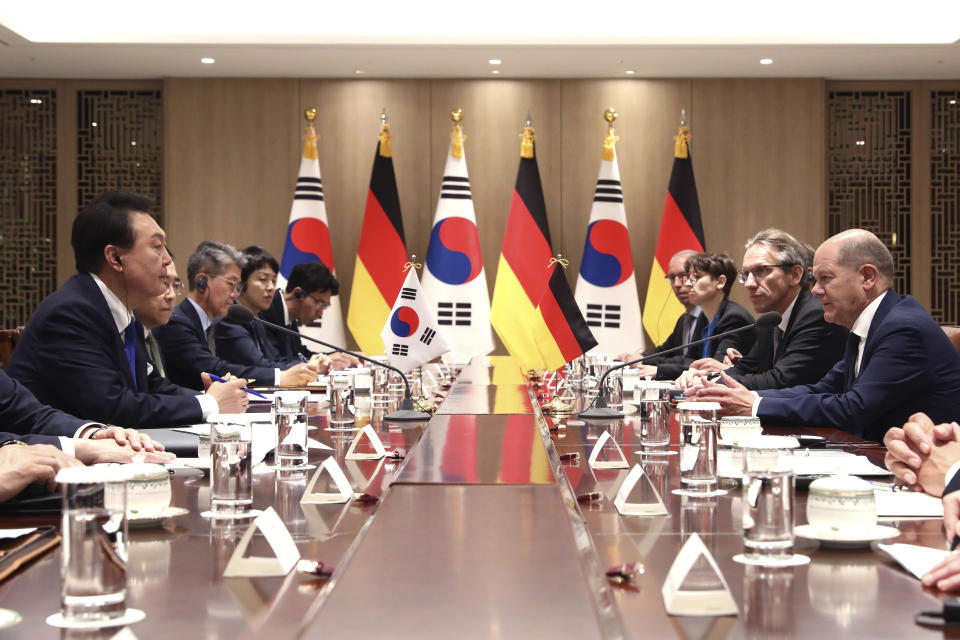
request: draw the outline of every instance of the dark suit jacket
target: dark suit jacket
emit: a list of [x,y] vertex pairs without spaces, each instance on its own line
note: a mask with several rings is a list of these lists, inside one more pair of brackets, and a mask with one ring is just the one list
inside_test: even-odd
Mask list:
[[960,472],[954,473],[954,475],[946,486],[944,491],[942,495],[945,496],[949,493],[952,493],[953,491],[960,490]]
[[0,423],[5,432],[0,433],[0,443],[9,440],[19,440],[32,444],[51,444],[60,448],[59,436],[72,437],[80,427],[88,422],[40,403],[30,391],[0,369]]
[[[754,318],[744,307],[726,298],[717,311],[718,320],[712,335],[717,335],[724,332],[754,323]],[[736,334],[712,341],[710,347],[713,358],[722,361],[728,348],[735,348],[742,353],[748,352],[754,343],[756,336],[755,330],[747,330]],[[672,360],[658,366],[657,379],[675,379],[695,361],[703,356],[702,345],[686,349],[683,357],[677,360]],[[694,337],[695,341],[701,339],[700,333],[695,332]],[[700,326],[707,326],[706,318]]]
[[[657,379],[663,380],[668,379],[666,367],[662,376],[660,367],[669,363],[674,363],[678,366],[682,366],[683,358],[697,358],[701,352],[698,347],[691,347],[673,354],[660,357],[652,357],[643,364],[658,365]],[[679,317],[672,333],[663,343],[652,350],[645,352],[644,356],[651,356],[661,352],[681,346],[685,344],[683,332],[684,323],[689,314],[685,312]],[[704,314],[700,313],[696,319],[692,334],[694,340],[698,339],[706,322]]]
[[849,330],[839,325],[824,321],[822,304],[808,290],[801,290],[797,297],[785,332],[775,352],[773,348],[775,327],[757,333],[757,339],[753,347],[737,365],[726,370],[728,374],[751,390],[775,389],[813,383],[821,379],[844,354],[844,347]]
[[72,414],[107,424],[143,428],[196,423],[202,421],[202,412],[193,392],[171,384],[155,371],[148,376],[146,350],[141,326],[137,332],[136,358],[137,380],[133,379],[120,334],[101,292],[89,274],[77,274],[41,303],[30,318],[12,357],[6,373],[17,379],[33,393],[40,402]]
[[167,377],[176,384],[193,389],[202,389],[201,372],[208,372],[222,377],[230,373],[240,377],[254,379],[267,384],[273,384],[275,377],[275,368],[230,362],[211,353],[197,311],[188,299],[184,299],[174,310],[168,323],[152,330],[160,346],[165,363]]
[[[298,353],[309,359],[314,354],[306,348],[298,337],[269,328],[265,328],[267,337],[271,341],[279,356],[282,360],[289,361],[299,360]],[[282,294],[278,288],[273,302],[269,309],[258,314],[262,319],[277,325],[284,326],[295,331],[299,331],[299,326],[297,322],[284,323],[284,309],[285,301]]]
[[791,387],[786,389],[760,391],[759,416],[764,424],[833,427],[879,442],[890,427],[902,425],[914,412],[923,411],[936,423],[948,422],[960,416],[960,354],[937,324],[914,298],[887,291],[873,319],[864,347],[859,374],[849,389],[845,388],[848,363],[843,358],[816,384]]
[[231,362],[275,368],[286,369],[300,362],[299,358],[295,356],[291,359],[285,359],[281,358],[275,344],[267,335],[268,328],[255,321],[243,324],[232,321],[229,317],[223,317],[215,325],[217,355]]

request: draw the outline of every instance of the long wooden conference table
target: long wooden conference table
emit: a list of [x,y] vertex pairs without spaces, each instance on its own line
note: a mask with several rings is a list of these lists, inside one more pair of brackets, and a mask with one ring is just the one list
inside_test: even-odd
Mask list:
[[[161,528],[130,530],[127,605],[145,610],[146,620],[128,628],[136,638],[705,638],[912,638],[944,636],[943,632],[914,625],[918,611],[939,609],[942,594],[928,590],[888,559],[870,550],[830,551],[798,537],[796,550],[813,558],[808,566],[783,569],[744,567],[730,558],[743,551],[739,487],[713,499],[671,495],[679,485],[678,456],[640,456],[638,416],[603,422],[549,419],[540,413],[514,364],[503,358],[479,358],[461,371],[435,416],[428,423],[388,424],[375,414],[372,423],[389,450],[404,449],[404,460],[344,460],[353,433],[327,431],[325,417],[315,411],[311,435],[333,449],[311,453],[312,463],[334,454],[356,491],[379,497],[379,502],[314,505],[299,503],[312,471],[281,475],[271,470],[254,471],[254,508],[274,507],[290,531],[303,557],[335,567],[332,577],[320,578],[294,571],[282,578],[223,578],[224,568],[249,522],[211,521],[199,516],[209,505],[209,478],[197,470],[177,470],[173,476],[174,505],[189,508],[190,514],[167,520]],[[666,614],[660,589],[679,548],[696,532],[715,556],[739,608],[738,616],[673,617]],[[32,563],[0,585],[0,606],[20,612],[23,622],[0,633],[3,638],[110,638],[118,631],[62,632],[44,624],[45,617],[59,609],[59,548]],[[598,434],[607,429],[632,463],[641,463],[669,509],[669,516],[620,516],[611,501],[627,469],[591,469],[586,458]],[[939,519],[894,521],[902,535],[896,540],[942,548],[945,543]],[[837,430],[767,429],[779,433],[818,433],[878,460],[883,451]],[[613,584],[604,576],[608,566],[640,562],[645,571],[632,582]],[[0,528],[57,523],[57,517],[5,517]],[[805,492],[797,491],[797,525],[805,522]],[[597,502],[579,505],[575,497],[592,491],[604,494]],[[268,545],[256,536],[250,553],[261,556]],[[560,454],[580,452],[579,460],[562,462]]]

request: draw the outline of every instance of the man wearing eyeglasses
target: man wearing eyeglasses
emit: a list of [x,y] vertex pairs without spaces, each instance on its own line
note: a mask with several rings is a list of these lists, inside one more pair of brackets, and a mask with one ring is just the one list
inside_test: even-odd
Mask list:
[[[277,289],[274,299],[269,308],[259,314],[264,320],[298,332],[300,326],[310,324],[320,319],[330,304],[331,296],[339,294],[339,282],[326,265],[317,261],[300,263],[294,266],[283,290]],[[295,336],[268,328],[267,334],[282,358],[299,358],[310,359],[314,354]],[[358,360],[346,354],[335,352],[329,354],[329,369],[342,369],[360,365]]]
[[[678,300],[684,307],[685,311],[678,319],[674,330],[668,338],[654,349],[643,353],[625,353],[618,356],[619,361],[626,362],[654,354],[686,344],[699,338],[706,323],[706,319],[700,308],[689,301],[690,286],[685,269],[685,260],[699,252],[692,250],[681,250],[672,256],[668,264],[668,273],[665,277]],[[694,346],[673,355],[650,359],[640,366],[641,376],[655,378],[661,380],[673,380],[684,371],[686,363],[700,355],[700,351]]]
[[240,253],[231,246],[216,241],[203,241],[196,249],[187,262],[187,281],[189,291],[185,300],[175,308],[168,323],[153,330],[159,344],[166,367],[167,377],[175,384],[193,389],[202,389],[205,382],[203,372],[226,378],[230,374],[246,379],[254,379],[262,383],[278,384],[281,371],[272,368],[234,363],[216,357],[214,321],[225,316],[241,291]]
[[761,231],[747,241],[739,282],[744,285],[755,313],[778,312],[783,318],[778,326],[757,334],[757,341],[745,356],[733,349],[728,350],[723,363],[711,358],[697,360],[678,380],[679,388],[689,388],[711,372],[723,371],[751,390],[776,389],[817,382],[842,357],[848,329],[825,321],[822,304],[808,291],[807,267],[811,265],[809,252],[806,246],[784,231],[772,228]]
[[148,369],[143,329],[132,310],[163,294],[170,287],[167,269],[172,261],[166,248],[166,234],[148,212],[153,204],[152,199],[135,193],[112,191],[98,197],[74,218],[71,239],[78,273],[48,297],[35,309],[13,354],[7,373],[22,382],[40,402],[71,414],[104,423],[140,428],[161,427],[204,422],[210,414],[241,411],[247,401],[241,381],[211,384],[205,394],[168,383]]
[[134,309],[134,313],[143,326],[148,358],[148,371],[156,369],[159,375],[166,378],[165,363],[157,340],[152,331],[157,327],[166,325],[169,321],[175,306],[176,298],[183,294],[184,284],[177,273],[175,264],[171,261],[167,268],[168,282],[168,289],[160,295],[152,298]]

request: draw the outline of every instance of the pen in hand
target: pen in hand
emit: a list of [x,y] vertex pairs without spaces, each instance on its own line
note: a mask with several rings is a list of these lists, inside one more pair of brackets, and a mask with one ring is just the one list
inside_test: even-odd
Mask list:
[[[252,395],[260,398],[266,400],[270,399],[261,394],[246,387],[243,387],[242,390]],[[213,374],[208,374],[212,380],[219,382],[228,382],[228,381],[220,377]]]

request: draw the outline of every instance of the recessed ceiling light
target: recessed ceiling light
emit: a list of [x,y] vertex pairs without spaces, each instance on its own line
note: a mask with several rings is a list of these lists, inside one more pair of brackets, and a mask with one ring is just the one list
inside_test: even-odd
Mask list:
[[628,75],[633,75],[635,74],[635,70],[631,69],[629,69],[624,72]]
[[354,73],[357,75],[362,75],[366,72],[364,70],[360,69],[356,69]]
[[491,65],[499,65],[503,62],[502,61],[501,59],[489,59],[488,62]]
[[36,98],[31,98],[30,101],[31,104],[42,104],[42,99]]
[[132,141],[130,142],[131,146],[136,146],[137,144],[137,142],[136,141]]
[[957,104],[957,100],[955,99],[951,99],[950,101],[949,99],[949,104],[953,105]]
[[211,57],[205,57],[201,58],[201,63],[206,64],[213,64],[215,63],[215,59]]
[[855,144],[858,146],[865,146],[865,140],[857,140]]
[[763,65],[768,65],[773,64],[773,59],[769,58],[764,58],[760,60],[760,64]]
[[98,125],[98,123],[96,122],[91,122],[91,127],[97,127]]
[[495,69],[490,72],[493,74],[499,74],[501,73],[499,69]]

